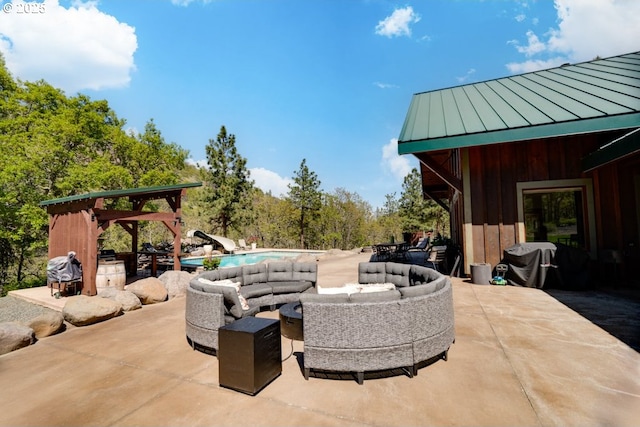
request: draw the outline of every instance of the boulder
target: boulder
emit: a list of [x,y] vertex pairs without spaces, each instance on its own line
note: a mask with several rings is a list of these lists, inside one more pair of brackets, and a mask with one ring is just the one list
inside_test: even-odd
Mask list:
[[185,271],[178,271],[168,270],[158,277],[158,278],[164,285],[167,290],[169,298],[182,297],[186,295],[186,290],[190,281],[195,275]]
[[64,319],[62,313],[55,311],[51,311],[42,314],[27,322],[26,325],[34,331],[36,338],[41,338],[56,334],[62,330]]
[[84,326],[113,318],[123,313],[122,304],[118,302],[105,298],[96,297],[92,297],[84,295],[69,297],[63,308],[63,315],[65,320],[75,326]]
[[27,326],[14,322],[2,322],[0,325],[0,355],[28,346],[35,342],[34,331]]
[[141,308],[142,304],[140,300],[133,292],[126,290],[119,290],[113,287],[105,288],[99,290],[97,296],[110,299],[121,304],[123,311],[127,312],[135,310]]
[[200,248],[193,251],[188,255],[196,257],[202,256],[206,255],[205,254],[204,250],[201,248]]
[[318,255],[312,254],[302,254],[298,256],[295,259],[296,262],[317,262],[319,258]]
[[321,259],[338,258],[346,257],[354,254],[352,251],[344,251],[340,249],[331,249],[320,255],[318,255],[318,261],[323,260]]
[[167,301],[168,293],[162,281],[154,277],[151,277],[139,280],[127,285],[126,290],[135,294],[140,300],[143,305],[152,304]]

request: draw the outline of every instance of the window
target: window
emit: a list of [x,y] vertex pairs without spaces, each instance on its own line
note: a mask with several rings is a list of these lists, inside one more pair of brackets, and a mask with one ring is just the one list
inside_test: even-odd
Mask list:
[[556,190],[543,192],[533,191],[523,191],[526,241],[546,241],[574,246],[584,247],[585,238],[582,190]]
[[518,198],[519,242],[526,242],[548,241],[586,249],[594,256],[595,250],[595,230],[592,188],[591,180],[583,179],[575,180],[543,181],[517,183]]

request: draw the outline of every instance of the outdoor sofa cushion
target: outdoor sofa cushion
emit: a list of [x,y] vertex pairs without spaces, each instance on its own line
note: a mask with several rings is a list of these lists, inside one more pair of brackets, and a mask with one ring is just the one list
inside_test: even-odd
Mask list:
[[212,280],[220,280],[229,279],[235,282],[239,282],[243,285],[242,267],[232,267],[228,268],[220,268],[211,272],[211,273],[218,272],[218,278]]
[[240,294],[244,296],[245,298],[249,299],[271,294],[272,292],[272,287],[267,283],[254,283],[249,285],[243,285],[240,289]]
[[358,270],[358,283],[385,283],[385,263],[363,262],[359,263]]
[[385,283],[392,283],[398,287],[406,287],[410,286],[410,279],[409,281],[411,266],[410,264],[404,264],[388,262],[385,265]]
[[308,281],[295,281],[271,281],[267,284],[271,287],[273,294],[294,293],[300,293],[305,291],[313,287],[312,282]]
[[[226,285],[221,281],[213,281],[203,278],[199,278],[198,283],[192,284],[192,287],[203,292],[216,293],[221,293],[224,298],[225,314],[230,314],[239,319],[247,316],[256,314],[258,312],[253,309],[243,309],[243,305],[239,293],[239,287]],[[238,282],[226,282],[229,283],[240,283]]]
[[446,278],[442,277],[443,280],[437,280],[424,284],[407,287],[398,288],[398,290],[402,296],[402,298],[407,298],[430,294],[435,292],[441,289],[445,286],[446,282]]
[[267,270],[267,266],[263,263],[255,264],[246,265],[242,267],[242,282],[243,286],[247,286],[256,283],[266,283],[268,280]]
[[282,262],[270,262],[267,267],[268,275],[268,279],[266,279],[270,282],[285,281],[293,281],[293,263],[284,261]]
[[411,265],[409,278],[411,286],[424,284],[431,282],[435,280],[444,280],[441,274],[437,271],[431,268],[415,265]]
[[311,282],[314,287],[317,279],[317,264],[314,262],[294,262],[293,265],[293,280],[307,281]]

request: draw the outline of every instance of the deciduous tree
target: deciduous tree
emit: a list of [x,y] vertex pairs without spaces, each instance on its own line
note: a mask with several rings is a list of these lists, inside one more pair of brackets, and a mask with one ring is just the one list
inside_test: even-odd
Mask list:
[[[42,276],[45,271],[42,259],[46,253],[48,222],[47,214],[38,204],[45,200],[96,191],[143,185],[155,185],[175,183],[178,177],[176,171],[184,165],[186,151],[173,144],[166,144],[151,122],[142,137],[126,134],[123,128],[126,121],[119,119],[104,99],[95,101],[81,94],[71,97],[44,81],[24,82],[12,79],[0,54],[0,170],[0,239],[3,255],[8,254],[9,263],[0,263],[0,276],[10,281],[20,281],[29,274]],[[33,264],[33,271],[25,272],[24,267]]]

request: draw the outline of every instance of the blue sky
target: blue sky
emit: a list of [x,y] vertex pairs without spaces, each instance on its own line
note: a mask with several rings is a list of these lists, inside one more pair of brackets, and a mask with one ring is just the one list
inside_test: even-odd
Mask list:
[[411,156],[398,156],[396,144],[412,94],[572,63],[640,50],[640,1],[634,0],[427,0],[398,3],[384,0],[128,0],[27,2],[0,0],[0,49],[13,76],[28,81],[44,79],[71,95],[81,91],[94,99],[105,99],[132,131],[142,131],[146,122],[153,118],[166,140],[187,149],[193,162],[205,162],[205,145],[216,136],[222,124],[235,135],[238,149],[246,159],[257,186],[278,196],[287,192],[287,184],[304,159],[321,181],[323,190],[332,191],[339,187],[358,194],[375,208],[383,205],[386,193],[400,194],[403,177],[419,163]]

